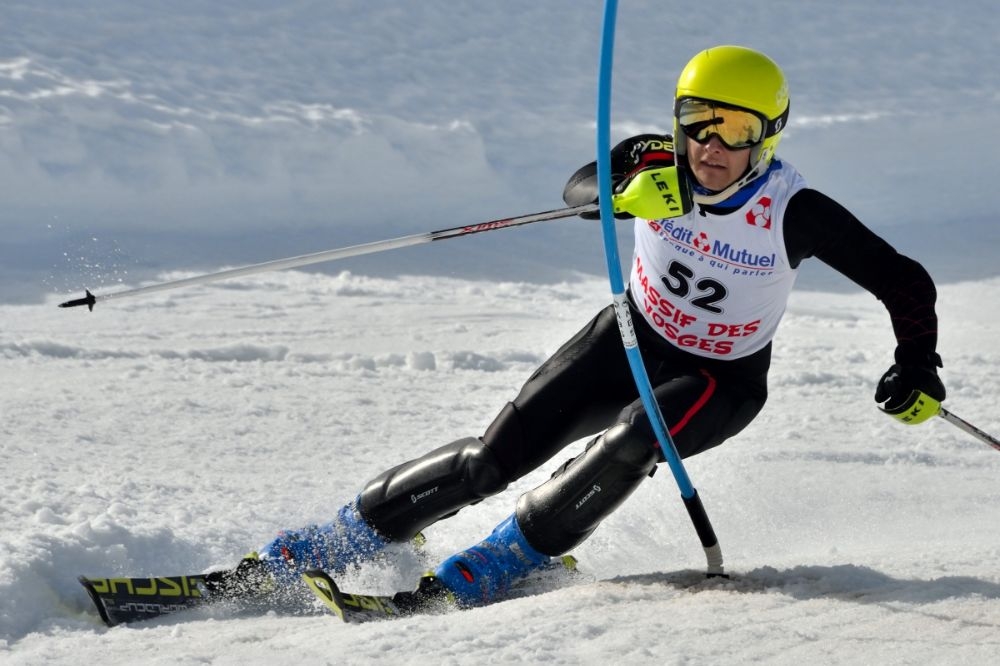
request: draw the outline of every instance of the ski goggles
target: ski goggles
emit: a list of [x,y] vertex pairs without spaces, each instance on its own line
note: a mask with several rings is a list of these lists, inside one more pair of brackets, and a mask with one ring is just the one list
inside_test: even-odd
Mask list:
[[717,102],[688,97],[677,100],[675,107],[675,114],[680,128],[687,137],[700,144],[706,144],[714,134],[730,150],[749,148],[778,133],[783,128],[788,116],[789,107],[776,120],[769,120],[762,115],[747,109],[727,105]]

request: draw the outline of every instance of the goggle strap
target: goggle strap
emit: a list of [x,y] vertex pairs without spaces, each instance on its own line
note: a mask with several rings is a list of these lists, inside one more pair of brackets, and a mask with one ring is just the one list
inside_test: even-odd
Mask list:
[[790,103],[786,105],[785,110],[776,118],[772,120],[768,119],[764,137],[767,138],[775,135],[782,131],[787,123],[790,111]]

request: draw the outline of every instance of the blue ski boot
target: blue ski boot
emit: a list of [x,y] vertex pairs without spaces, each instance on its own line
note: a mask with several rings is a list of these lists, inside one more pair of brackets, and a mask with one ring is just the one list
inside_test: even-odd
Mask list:
[[271,571],[278,582],[284,584],[295,582],[301,573],[310,569],[322,569],[332,574],[343,573],[351,564],[359,564],[373,559],[390,541],[376,532],[360,514],[357,500],[342,507],[333,521],[320,525],[311,525],[300,530],[280,532],[275,539],[263,547],[259,554],[262,563]]
[[512,515],[497,526],[491,534],[480,543],[450,557],[440,564],[434,572],[434,577],[443,585],[458,604],[464,606],[484,605],[496,601],[505,595],[513,583],[549,563],[550,557],[535,550],[527,541],[516,521],[516,516]]

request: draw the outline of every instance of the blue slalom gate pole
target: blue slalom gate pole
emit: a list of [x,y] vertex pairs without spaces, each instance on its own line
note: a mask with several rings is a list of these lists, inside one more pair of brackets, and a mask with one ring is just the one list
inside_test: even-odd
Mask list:
[[605,0],[600,55],[597,108],[597,168],[599,188],[599,206],[608,272],[617,319],[626,353],[642,403],[664,455],[679,488],[682,498],[706,553],[709,576],[724,576],[722,552],[713,529],[699,497],[684,467],[656,399],[638,347],[622,276],[612,200],[610,152],[610,114],[614,40],[616,28],[617,0]]

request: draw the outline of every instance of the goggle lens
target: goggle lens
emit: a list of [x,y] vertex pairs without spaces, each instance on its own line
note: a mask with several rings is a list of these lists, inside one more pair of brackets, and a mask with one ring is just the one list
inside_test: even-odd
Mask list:
[[721,105],[703,100],[690,98],[681,100],[678,104],[676,112],[679,126],[686,136],[700,144],[706,143],[713,135],[717,136],[728,149],[741,149],[751,147],[761,142],[765,138],[766,124],[762,117],[750,111]]

